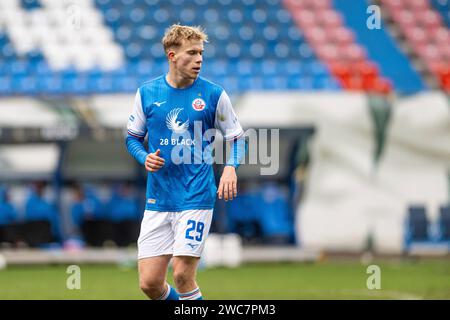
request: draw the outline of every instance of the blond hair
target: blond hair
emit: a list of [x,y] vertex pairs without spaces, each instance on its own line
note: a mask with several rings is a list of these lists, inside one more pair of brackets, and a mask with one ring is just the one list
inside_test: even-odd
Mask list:
[[201,26],[188,26],[177,24],[172,24],[166,31],[164,36],[162,40],[163,47],[165,52],[168,53],[169,48],[174,47],[181,47],[183,40],[200,40],[204,42],[208,42],[208,37],[207,35]]

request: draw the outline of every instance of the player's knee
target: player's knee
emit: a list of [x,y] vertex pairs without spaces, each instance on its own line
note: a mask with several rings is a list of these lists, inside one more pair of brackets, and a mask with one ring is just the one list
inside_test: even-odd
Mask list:
[[160,297],[165,288],[165,284],[163,280],[162,282],[157,279],[147,278],[141,278],[139,284],[142,291],[148,296],[153,299]]
[[194,282],[194,278],[192,274],[184,270],[182,271],[174,271],[173,277],[174,279],[175,284],[177,287],[178,288],[182,288]]

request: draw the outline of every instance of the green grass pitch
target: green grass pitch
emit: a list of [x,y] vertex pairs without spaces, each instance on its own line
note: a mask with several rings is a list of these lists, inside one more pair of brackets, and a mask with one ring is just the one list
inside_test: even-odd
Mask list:
[[[433,260],[386,262],[372,262],[381,268],[381,289],[368,290],[366,284],[368,277],[367,266],[356,261],[339,262],[327,261],[312,263],[294,263],[250,264],[235,268],[222,268],[200,269],[198,273],[198,281],[205,299],[239,299],[268,300],[287,299],[291,300],[304,299],[450,299],[450,260]],[[49,266],[10,266],[4,270],[0,270],[0,299],[146,299],[138,287],[138,274],[135,266],[100,265],[81,265],[81,290],[69,290],[66,286],[67,278],[71,275],[66,273],[67,266],[47,265]]]

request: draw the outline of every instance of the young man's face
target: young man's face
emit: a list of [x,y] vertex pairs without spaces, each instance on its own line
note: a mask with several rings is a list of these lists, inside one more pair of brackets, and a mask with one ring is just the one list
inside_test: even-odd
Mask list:
[[197,77],[199,75],[202,63],[202,57],[204,49],[202,40],[183,40],[182,45],[178,48],[171,50],[172,54],[171,55],[169,51],[169,60],[171,60],[176,70],[183,78],[195,80]]

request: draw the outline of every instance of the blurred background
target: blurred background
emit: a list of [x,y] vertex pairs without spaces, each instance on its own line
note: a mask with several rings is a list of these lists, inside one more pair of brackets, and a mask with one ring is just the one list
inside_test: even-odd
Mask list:
[[[166,58],[160,41],[167,27],[174,23],[203,26],[209,36],[201,75],[223,86],[230,95],[243,129],[279,129],[279,141],[272,139],[272,157],[279,169],[275,175],[261,175],[261,168],[268,167],[268,163],[244,164],[238,169],[239,197],[231,202],[218,201],[203,262],[203,267],[238,266],[248,263],[317,262],[334,255],[358,256],[371,262],[374,256],[404,257],[430,256],[443,258],[436,267],[448,275],[450,242],[450,98],[450,1],[445,0],[33,0],[0,0],[0,265],[89,263],[133,265],[137,238],[145,201],[145,170],[127,154],[124,142],[126,124],[138,85],[167,71]],[[433,291],[436,297],[450,297],[450,284],[447,278],[444,287]],[[310,295],[286,292],[286,297],[320,297],[314,289]],[[216,164],[215,169],[217,182],[223,167]],[[210,290],[210,296],[220,298],[225,296]],[[14,297],[13,291],[6,290],[5,298]],[[21,276],[6,277],[13,283]],[[429,274],[440,274],[432,266]]]

